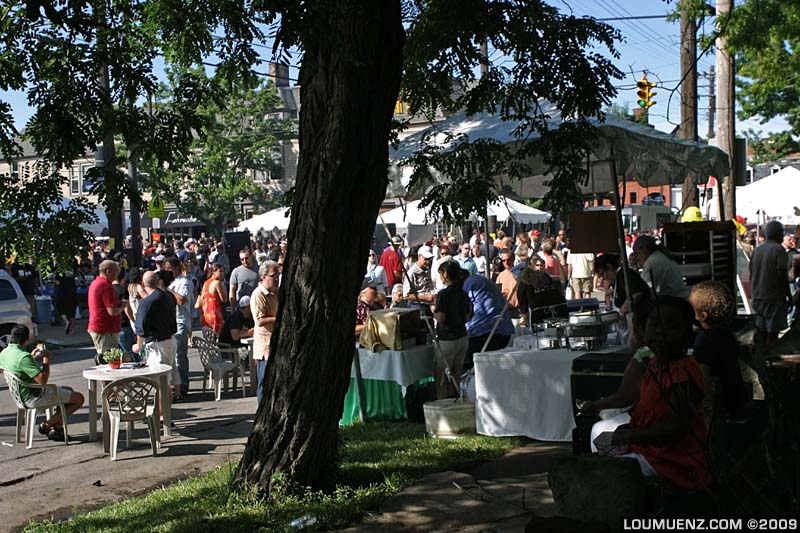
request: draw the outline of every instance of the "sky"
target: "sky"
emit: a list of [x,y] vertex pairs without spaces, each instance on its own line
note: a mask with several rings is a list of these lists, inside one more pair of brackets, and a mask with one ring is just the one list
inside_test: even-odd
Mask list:
[[[614,102],[629,109],[636,107],[637,94],[636,84],[644,71],[648,71],[648,79],[657,83],[655,104],[650,110],[650,123],[660,130],[671,132],[680,121],[680,28],[679,21],[667,21],[666,15],[674,10],[678,0],[667,2],[660,0],[547,0],[563,13],[572,13],[577,16],[591,16],[598,19],[663,15],[662,19],[651,19],[616,21],[606,21],[622,33],[623,41],[618,44],[620,58],[614,62],[626,77],[617,83],[618,93]],[[714,46],[698,60],[698,133],[703,139],[707,136],[709,101],[709,81],[705,74],[709,72],[709,67],[715,64]],[[782,120],[774,120],[762,126],[756,118],[741,122],[737,117],[737,135],[751,128],[765,133],[789,129],[788,124]],[[707,18],[704,23],[698,25],[698,39],[713,34],[715,18]],[[708,0],[711,5],[715,0]],[[735,0],[738,5],[742,0]]]
[[[663,16],[659,19],[607,21],[622,33],[623,41],[618,44],[620,58],[614,62],[624,72],[625,78],[617,82],[618,93],[614,102],[629,109],[636,106],[636,81],[641,78],[643,71],[647,71],[649,80],[657,82],[655,104],[650,110],[650,123],[660,130],[671,132],[680,120],[680,30],[678,21],[668,22],[665,17],[674,7],[678,0],[667,2],[663,0],[546,0],[564,13],[572,13],[578,16],[591,16],[598,19],[639,16]],[[707,134],[709,81],[704,75],[715,62],[712,48],[698,62],[699,77],[698,82],[698,132],[702,138]],[[7,101],[11,104],[18,129],[22,129],[32,113],[23,93],[0,92],[0,99]],[[761,125],[757,119],[742,121],[737,119],[737,133],[741,134],[749,128],[766,133],[788,129],[786,122],[780,119]],[[698,36],[713,34],[714,29],[714,18],[709,18],[699,27]],[[265,45],[258,48],[264,60],[269,60],[269,49]],[[296,79],[297,69],[293,68],[289,76]],[[156,65],[159,70],[163,69],[163,63],[159,61]],[[267,71],[266,64],[258,70]]]

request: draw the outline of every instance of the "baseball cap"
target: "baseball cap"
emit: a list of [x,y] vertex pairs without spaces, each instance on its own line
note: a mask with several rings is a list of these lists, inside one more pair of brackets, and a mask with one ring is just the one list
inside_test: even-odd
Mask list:
[[435,257],[430,247],[426,245],[419,247],[417,254],[427,259]]
[[165,260],[165,256],[163,254],[159,254],[153,259],[157,262],[162,262]]
[[633,241],[632,236],[628,235],[626,235],[625,238],[624,237],[626,243],[629,243]]
[[193,238],[190,238],[186,240],[184,244],[190,244],[195,243],[198,241]]
[[241,308],[249,307],[250,305],[250,297],[245,295],[241,297],[238,301],[238,306]]
[[391,242],[396,245],[402,245],[403,243],[403,241],[401,237],[397,236],[394,236],[391,238]]
[[538,230],[532,230],[531,233],[531,235],[535,236],[539,236],[540,235],[540,231]]

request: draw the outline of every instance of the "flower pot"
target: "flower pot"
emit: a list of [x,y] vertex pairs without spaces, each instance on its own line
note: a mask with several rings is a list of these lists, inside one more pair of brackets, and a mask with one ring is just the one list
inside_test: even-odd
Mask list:
[[109,367],[112,369],[119,369],[121,365],[121,360],[116,360],[118,361],[112,361],[108,363]]

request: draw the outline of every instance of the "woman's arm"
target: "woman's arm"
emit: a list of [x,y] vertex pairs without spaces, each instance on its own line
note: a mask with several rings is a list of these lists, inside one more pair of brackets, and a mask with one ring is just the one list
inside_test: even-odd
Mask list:
[[642,378],[646,369],[646,365],[632,358],[627,365],[623,375],[622,381],[617,391],[610,396],[594,401],[586,402],[581,409],[582,414],[592,415],[604,409],[622,408],[630,406],[639,401],[639,391]]

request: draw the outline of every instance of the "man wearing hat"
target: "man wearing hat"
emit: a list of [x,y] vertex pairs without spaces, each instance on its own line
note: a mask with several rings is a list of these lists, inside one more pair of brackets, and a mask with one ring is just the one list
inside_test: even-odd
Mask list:
[[400,253],[400,248],[404,242],[398,235],[391,238],[391,242],[383,251],[380,258],[379,263],[384,269],[387,280],[387,285],[391,286],[398,283],[403,283],[402,264],[402,257]]
[[533,254],[537,254],[541,251],[542,245],[541,234],[539,230],[534,229],[530,233],[530,240],[529,249]]
[[434,255],[430,247],[425,244],[418,249],[417,256],[417,260],[408,270],[408,277],[403,284],[403,296],[412,304],[418,304],[424,309],[430,310],[430,305],[435,302],[435,296],[433,282],[431,276],[430,269]]
[[252,337],[254,332],[254,323],[249,296],[242,296],[238,301],[238,309],[232,312],[224,322],[220,333],[219,342],[235,347],[247,347],[241,341],[246,338]]

